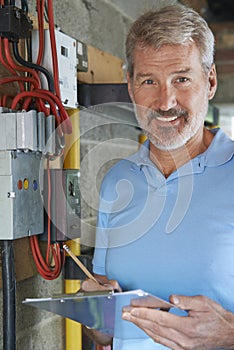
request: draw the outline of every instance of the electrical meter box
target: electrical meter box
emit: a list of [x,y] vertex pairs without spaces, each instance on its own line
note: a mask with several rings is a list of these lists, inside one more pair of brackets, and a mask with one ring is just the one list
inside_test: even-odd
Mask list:
[[[55,38],[56,42],[58,63],[59,77],[59,82],[61,97],[62,102],[65,107],[72,108],[77,108],[77,47],[76,40],[56,29],[55,32]],[[44,55],[43,60],[41,65],[49,71],[53,75],[52,55],[51,50],[50,38],[49,29],[44,31],[45,38],[44,51]],[[33,62],[36,62],[37,58],[39,43],[38,34],[38,30],[32,30],[32,56]],[[48,89],[46,78],[42,75],[42,83],[44,88]]]
[[[80,238],[81,222],[80,224],[81,210],[80,193],[79,180],[80,174],[79,170],[71,169],[50,169],[50,176],[51,200],[50,206],[51,234],[52,241],[56,242],[63,241],[70,239]],[[48,214],[48,203],[47,199],[48,195],[48,190],[47,171],[45,171],[44,184],[44,202],[46,211]]]
[[40,187],[39,174],[41,156],[39,152],[4,151],[0,151],[0,240],[10,240],[33,235],[43,233],[44,229],[44,213],[42,197],[43,188]]

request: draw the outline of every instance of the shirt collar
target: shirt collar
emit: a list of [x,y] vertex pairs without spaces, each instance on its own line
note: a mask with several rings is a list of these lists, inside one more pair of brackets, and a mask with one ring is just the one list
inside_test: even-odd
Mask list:
[[233,157],[234,151],[234,140],[230,139],[228,135],[224,133],[222,129],[218,128],[219,129],[211,129],[211,132],[215,133],[215,135],[210,145],[207,150],[203,153],[205,166],[212,167],[218,166],[223,164],[227,162]]
[[[194,158],[193,161],[197,162],[199,160],[200,165],[202,163],[205,168],[204,166],[213,167],[221,165],[229,161],[233,157],[234,151],[234,141],[229,138],[219,127],[215,129],[211,129],[211,132],[215,134],[215,135],[210,145],[207,150],[203,153]],[[154,163],[150,160],[149,155],[149,140],[146,140],[141,146],[138,152],[129,158],[137,165],[141,167],[141,166],[146,165],[155,167]]]

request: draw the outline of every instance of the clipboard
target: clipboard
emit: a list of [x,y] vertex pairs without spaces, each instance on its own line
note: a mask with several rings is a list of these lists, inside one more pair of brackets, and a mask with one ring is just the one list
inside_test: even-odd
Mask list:
[[75,294],[63,294],[46,298],[28,298],[23,301],[23,304],[46,310],[64,317],[78,322],[88,327],[109,335],[126,339],[132,338],[145,337],[145,333],[133,324],[122,319],[122,308],[129,305],[133,299],[143,298],[145,304],[146,300],[148,304],[153,303],[159,305],[158,308],[168,309],[176,307],[174,305],[140,289],[123,292],[116,293],[112,291],[84,292],[79,292]]

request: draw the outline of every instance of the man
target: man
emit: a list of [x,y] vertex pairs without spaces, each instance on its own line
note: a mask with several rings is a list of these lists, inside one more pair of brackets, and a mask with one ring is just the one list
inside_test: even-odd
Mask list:
[[[211,131],[203,127],[209,102],[214,96],[217,86],[216,68],[213,61],[214,51],[214,38],[205,21],[194,11],[181,5],[174,5],[141,16],[133,25],[127,37],[126,46],[128,65],[128,87],[139,124],[149,138],[136,155],[119,162],[110,170],[104,179],[101,190],[96,247],[93,262],[93,271],[102,283],[108,283],[110,279],[117,281],[123,290],[140,289],[169,300],[187,313],[186,317],[157,309],[157,303],[149,307],[141,301],[134,301],[131,307],[123,310],[124,324],[122,330],[114,336],[114,349],[197,349],[234,349],[234,157],[234,143],[219,129]],[[138,326],[138,334],[135,328],[127,327],[133,323]],[[90,289],[90,282],[84,282],[84,288]]]

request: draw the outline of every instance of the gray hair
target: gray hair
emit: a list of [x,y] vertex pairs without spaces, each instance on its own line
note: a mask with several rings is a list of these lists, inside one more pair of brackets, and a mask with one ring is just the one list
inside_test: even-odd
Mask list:
[[128,71],[131,78],[133,76],[134,62],[134,50],[136,46],[143,48],[148,47],[153,47],[157,50],[164,45],[173,45],[175,44],[188,45],[194,42],[200,51],[201,58],[201,62],[204,72],[207,72],[211,67],[214,61],[214,35],[203,18],[195,11],[182,5],[175,5],[164,7],[157,11],[149,11],[138,18],[131,27],[126,40],[126,54],[128,66]]

